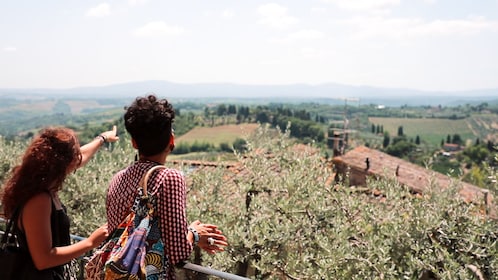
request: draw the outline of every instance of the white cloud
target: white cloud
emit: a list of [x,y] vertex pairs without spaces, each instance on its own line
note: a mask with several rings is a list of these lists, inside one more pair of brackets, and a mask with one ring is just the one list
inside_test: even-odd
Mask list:
[[222,17],[225,18],[233,18],[235,15],[234,11],[230,9],[226,9],[222,11]]
[[323,0],[323,1],[328,3],[332,3],[340,7],[345,9],[356,10],[361,10],[378,9],[398,5],[400,4],[400,0]]
[[301,30],[291,33],[287,36],[286,37],[272,40],[273,42],[282,43],[287,43],[301,41],[305,41],[321,39],[325,37],[325,35],[323,32],[313,29],[301,29]]
[[418,33],[423,35],[427,34],[432,35],[453,35],[451,34],[469,35],[479,33],[483,31],[490,30],[498,31],[498,21],[488,21],[482,18],[468,18],[470,19],[458,20],[436,20],[419,26],[414,30]]
[[148,2],[148,0],[128,0],[128,4],[131,6],[135,6],[142,5]]
[[183,33],[184,29],[183,28],[178,26],[170,25],[162,21],[157,21],[155,22],[151,22],[141,27],[134,30],[133,34],[140,37],[154,37],[172,35],[178,35]]
[[327,10],[326,8],[322,7],[311,7],[310,10],[312,14],[317,14],[321,15],[326,14]]
[[300,51],[301,55],[305,58],[317,58],[321,57],[321,53],[317,49],[310,47],[305,47],[307,48],[302,48]]
[[282,61],[277,59],[270,59],[266,60],[263,60],[259,61],[260,66],[261,65],[268,66],[273,66],[282,64]]
[[17,51],[17,48],[12,46],[6,46],[8,47],[4,47],[3,50],[3,51],[8,52],[13,52]]
[[407,39],[419,37],[457,35],[469,35],[487,31],[498,31],[498,21],[490,21],[483,18],[473,18],[453,20],[440,20],[428,21],[418,18],[394,18],[372,17],[356,17],[349,20],[341,21],[344,23],[351,26],[354,30],[351,35],[355,38],[361,39],[370,38]]
[[320,31],[312,29],[302,29],[304,30],[300,30],[289,35],[289,39],[290,38],[294,40],[304,40],[315,39],[319,39],[324,37],[324,33]]
[[284,29],[300,21],[298,19],[287,14],[287,8],[283,6],[279,5],[275,3],[270,3],[259,6],[258,11],[262,18],[259,21],[259,23],[270,27],[280,29]]
[[107,16],[111,14],[110,8],[110,4],[106,3],[102,3],[92,8],[87,11],[86,16],[93,17],[103,17]]
[[222,10],[206,10],[202,12],[203,16],[208,17],[213,17],[227,19],[231,19],[235,17],[235,12],[231,9],[224,9]]
[[323,0],[321,1],[334,4],[339,7],[346,10],[361,11],[365,11],[378,14],[379,13],[389,13],[391,7],[396,6],[400,4],[400,0]]

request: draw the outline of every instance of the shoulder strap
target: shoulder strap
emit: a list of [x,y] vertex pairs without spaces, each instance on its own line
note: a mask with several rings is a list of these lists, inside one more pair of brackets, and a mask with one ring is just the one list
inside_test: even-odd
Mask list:
[[142,197],[140,197],[140,199],[141,203],[145,202],[149,210],[153,210],[153,206],[149,198],[147,186],[148,180],[155,170],[159,169],[163,169],[167,168],[163,165],[156,165],[147,171],[147,172],[142,178],[139,184],[139,187],[142,188]]
[[141,181],[140,182],[140,187],[142,188],[144,197],[145,196],[148,196],[147,187],[147,183],[149,178],[155,170],[160,169],[162,169],[167,168],[163,165],[157,165],[148,170],[146,174],[143,176]]
[[[53,246],[55,245],[59,246],[63,245],[59,243],[61,243],[60,224],[59,218],[57,214],[57,209],[53,197],[51,197],[51,212],[50,219],[51,223],[52,239]],[[64,208],[61,201],[61,208],[65,213]]]

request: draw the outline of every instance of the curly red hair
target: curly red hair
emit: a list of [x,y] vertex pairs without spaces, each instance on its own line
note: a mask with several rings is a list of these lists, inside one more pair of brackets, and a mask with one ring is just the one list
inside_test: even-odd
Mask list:
[[73,130],[61,127],[51,127],[43,130],[32,141],[23,155],[21,164],[13,168],[10,177],[4,184],[1,195],[2,204],[4,213],[7,218],[11,216],[16,207],[24,205],[30,198],[42,192],[54,193],[62,189],[63,183],[68,173],[81,163],[82,158],[79,143]]

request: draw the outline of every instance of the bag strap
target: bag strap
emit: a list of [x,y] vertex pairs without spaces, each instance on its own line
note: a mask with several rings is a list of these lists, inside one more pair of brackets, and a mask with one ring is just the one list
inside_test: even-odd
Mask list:
[[1,240],[1,244],[2,248],[7,244],[9,234],[11,234],[11,229],[13,229],[13,224],[15,220],[16,222],[19,216],[20,208],[21,207],[19,207],[14,210],[13,214],[9,220],[8,218],[8,222],[4,233]]
[[152,209],[153,205],[148,202],[149,199],[147,187],[148,180],[149,178],[155,170],[161,169],[165,169],[166,167],[163,165],[156,165],[147,171],[145,175],[142,178],[138,186],[142,188],[142,194],[143,194],[141,198],[142,201],[147,201],[147,207],[150,209]]
[[149,178],[155,170],[159,169],[163,169],[167,168],[163,165],[156,165],[147,171],[147,173],[143,176],[141,181],[140,182],[140,187],[142,187],[145,196],[146,194],[147,196],[147,183]]

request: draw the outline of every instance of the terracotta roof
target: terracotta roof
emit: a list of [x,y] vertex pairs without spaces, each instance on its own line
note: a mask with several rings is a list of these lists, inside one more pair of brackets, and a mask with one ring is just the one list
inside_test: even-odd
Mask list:
[[[428,169],[387,154],[380,151],[363,146],[359,146],[343,155],[333,158],[333,164],[346,165],[352,169],[366,172],[366,174],[378,177],[393,179],[406,186],[413,191],[417,193],[422,193],[432,182],[437,186],[443,189],[456,184],[461,187],[460,193],[466,201],[478,201],[483,202],[486,198],[486,202],[490,205],[492,200],[491,194],[486,190],[465,182],[461,182],[448,176]],[[369,163],[369,167],[367,171],[367,158]]]
[[[492,196],[490,192],[468,183],[459,181],[450,177],[376,150],[364,146],[360,146],[348,152],[344,155],[335,157],[331,160],[334,165],[347,165],[350,169],[362,172],[372,177],[393,179],[406,186],[415,193],[422,193],[428,186],[433,185],[444,189],[456,184],[461,187],[459,193],[468,202],[472,201],[481,203],[486,200],[487,205],[492,205]],[[220,162],[177,160],[169,160],[168,163],[175,165],[191,166],[195,168],[191,171],[206,171],[222,167],[229,171],[224,173],[223,178],[227,184],[223,187],[233,196],[236,196],[239,178],[251,177],[255,175],[247,171],[241,162]],[[294,147],[294,151],[299,153],[305,151],[314,153],[308,147],[303,145]],[[327,181],[327,185],[332,186],[335,173]],[[491,216],[496,216],[496,210],[493,205],[490,211]],[[264,156],[269,157],[274,156],[259,150],[258,155],[264,154]],[[367,157],[369,162],[369,169],[365,171]],[[274,173],[280,174],[279,167],[275,167]],[[189,176],[187,178],[188,184],[191,184]]]

